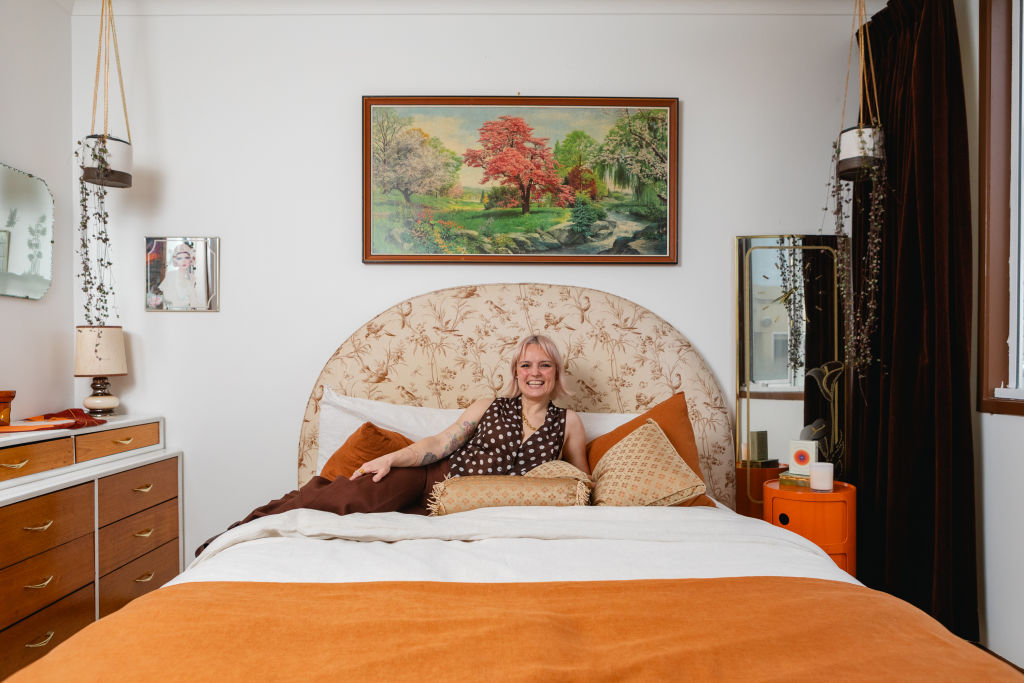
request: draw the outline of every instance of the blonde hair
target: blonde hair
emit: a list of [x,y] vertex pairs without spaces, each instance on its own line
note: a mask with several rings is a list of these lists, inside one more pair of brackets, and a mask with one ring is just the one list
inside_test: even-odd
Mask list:
[[513,354],[510,365],[511,374],[508,381],[502,390],[501,395],[508,398],[515,398],[521,394],[517,379],[517,367],[525,351],[526,347],[532,344],[540,346],[555,365],[555,386],[552,399],[568,396],[572,393],[565,381],[565,369],[561,354],[553,340],[545,335],[532,334],[526,336],[519,341]]

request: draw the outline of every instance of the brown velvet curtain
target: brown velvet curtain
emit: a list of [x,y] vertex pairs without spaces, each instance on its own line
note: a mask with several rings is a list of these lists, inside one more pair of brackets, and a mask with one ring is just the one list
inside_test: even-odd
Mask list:
[[[970,361],[972,259],[969,166],[963,77],[952,0],[891,0],[868,24],[886,143],[890,192],[883,235],[879,322],[874,342],[878,360],[865,376],[854,382],[850,411],[850,481],[858,487],[858,577],[869,586],[889,592],[923,609],[964,639],[978,640],[976,545]],[[864,259],[864,188],[859,186],[854,228],[854,264]]]

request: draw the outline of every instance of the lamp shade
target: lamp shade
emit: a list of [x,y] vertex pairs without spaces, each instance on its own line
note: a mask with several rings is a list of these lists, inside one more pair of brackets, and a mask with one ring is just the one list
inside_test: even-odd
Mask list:
[[122,326],[76,326],[74,374],[78,377],[116,376],[127,375],[127,369],[123,330]]

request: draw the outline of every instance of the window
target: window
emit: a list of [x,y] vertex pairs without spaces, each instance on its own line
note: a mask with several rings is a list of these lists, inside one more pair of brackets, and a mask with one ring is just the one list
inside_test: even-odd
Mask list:
[[[979,322],[979,363],[978,406],[980,411],[1024,415],[1024,384],[1022,356],[1024,349],[1020,312],[1022,279],[1019,275],[1021,241],[1018,211],[1010,208],[1019,205],[1021,174],[1012,171],[1021,160],[1015,149],[1017,138],[1014,121],[1019,120],[1021,107],[1014,105],[1021,89],[1016,87],[1015,35],[1020,36],[1019,19],[1014,23],[1014,0],[981,0],[980,109],[980,127],[981,157],[980,170],[981,244]],[[1008,254],[1015,265],[1013,269],[1006,267]]]

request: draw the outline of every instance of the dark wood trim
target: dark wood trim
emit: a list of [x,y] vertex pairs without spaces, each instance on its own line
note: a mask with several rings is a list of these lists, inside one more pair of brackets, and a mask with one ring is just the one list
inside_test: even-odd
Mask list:
[[[804,401],[804,392],[788,391],[773,391],[767,390],[763,391],[754,389],[750,394],[750,398],[754,400],[783,400]],[[746,398],[747,394],[746,390],[741,389],[739,392],[739,398]]]
[[1009,333],[1009,274],[1006,263],[1010,242],[1010,207],[1012,55],[1012,0],[981,0],[980,4],[979,135],[980,140],[979,187],[980,218],[978,336],[978,410],[982,412],[1024,415],[1024,401],[994,398],[994,388],[1001,386],[1009,377],[1008,353],[1005,342]]

